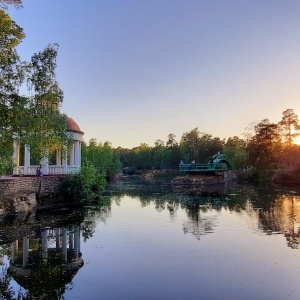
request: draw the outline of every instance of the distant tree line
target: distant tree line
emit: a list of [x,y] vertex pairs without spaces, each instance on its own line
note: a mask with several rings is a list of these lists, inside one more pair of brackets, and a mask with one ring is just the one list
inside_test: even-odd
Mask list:
[[90,141],[89,145],[84,145],[83,152],[86,158],[94,163],[100,171],[107,170],[115,172],[123,168],[123,171],[129,174],[136,174],[153,170],[177,169],[181,158],[184,162],[188,163],[194,160],[199,163],[207,163],[213,155],[219,152],[226,154],[228,158],[232,163],[234,169],[241,170],[250,167],[258,172],[262,178],[267,177],[284,172],[289,172],[293,174],[300,174],[300,147],[297,143],[297,139],[300,135],[300,128],[298,116],[293,109],[286,109],[282,114],[282,119],[277,123],[273,123],[268,119],[264,119],[259,122],[250,124],[244,134],[244,138],[233,136],[225,140],[200,131],[196,128],[184,133],[178,143],[174,134],[169,134],[166,142],[159,139],[155,141],[154,146],[150,146],[143,143],[140,146],[129,149],[120,147],[113,149],[109,143],[97,144],[94,139]]

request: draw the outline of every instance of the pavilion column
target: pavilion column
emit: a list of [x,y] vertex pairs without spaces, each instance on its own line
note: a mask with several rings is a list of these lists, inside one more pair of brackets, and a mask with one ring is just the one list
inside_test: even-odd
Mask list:
[[80,143],[79,141],[75,141],[75,145],[74,143],[75,149],[75,161],[76,171],[79,172],[80,168]]
[[56,151],[56,165],[60,166],[62,164],[61,161],[61,151]]
[[63,228],[62,231],[62,249],[64,260],[67,261],[67,232],[66,228]]
[[30,146],[26,144],[25,143],[24,159],[24,175],[31,175],[29,174],[30,160]]
[[28,237],[23,237],[23,267],[26,267],[28,263],[29,251],[29,241]]
[[20,145],[19,141],[15,140],[14,139],[13,146],[13,160],[14,164],[13,175],[18,175],[19,173],[20,154]]
[[74,150],[76,154],[75,146],[74,148],[74,143],[73,143],[70,154],[70,166],[74,166],[75,165],[74,160]]
[[82,142],[79,142],[79,171],[81,168],[81,148]]
[[42,173],[44,175],[49,175],[49,158],[47,157],[43,157],[42,160],[43,164]]
[[60,245],[60,229],[59,228],[55,230],[57,231],[55,232],[56,236],[56,249],[59,249]]
[[17,240],[11,243],[11,262],[14,263],[18,253],[18,240]]
[[69,237],[69,249],[72,250],[74,249],[74,230],[73,225],[71,228],[70,226]]
[[75,231],[74,232],[74,258],[79,258],[80,248],[80,231],[79,227],[76,227]]
[[42,255],[43,259],[47,259],[48,257],[48,231],[49,230],[45,229],[41,232],[42,248]]
[[64,155],[62,162],[64,167],[64,174],[68,174],[68,154],[67,150],[65,150]]

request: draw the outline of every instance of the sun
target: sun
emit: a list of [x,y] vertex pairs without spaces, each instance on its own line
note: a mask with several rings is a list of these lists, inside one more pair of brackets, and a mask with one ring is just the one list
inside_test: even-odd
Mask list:
[[295,138],[293,142],[294,144],[299,145],[300,145],[300,136],[299,136]]
[[[299,136],[295,136],[293,139],[293,142],[292,143],[296,145],[300,145],[300,134]],[[292,126],[291,131],[291,133],[292,135],[296,133],[299,133],[299,130],[297,130],[293,127],[295,126]]]

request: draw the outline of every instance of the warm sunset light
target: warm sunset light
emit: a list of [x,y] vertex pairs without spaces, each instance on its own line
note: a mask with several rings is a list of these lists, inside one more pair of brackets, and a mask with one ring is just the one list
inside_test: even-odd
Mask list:
[[300,145],[300,136],[299,136],[295,138],[293,143],[297,145]]
[[298,137],[297,135],[293,140],[293,143],[297,145],[300,145],[300,134],[299,129],[298,131],[293,127],[291,131],[292,134],[299,133]]

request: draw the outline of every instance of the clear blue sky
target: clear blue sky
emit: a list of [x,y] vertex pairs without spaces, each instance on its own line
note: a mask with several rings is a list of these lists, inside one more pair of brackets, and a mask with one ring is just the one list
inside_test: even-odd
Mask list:
[[174,133],[178,142],[183,133],[198,127],[200,131],[224,138],[236,135],[241,136],[249,123],[267,118],[274,122],[280,121],[283,111],[291,107],[300,116],[300,0],[293,0],[227,0],[213,1],[195,0],[94,0],[85,1],[72,0],[23,0],[23,9],[17,10],[11,7],[9,12],[14,20],[25,29],[26,38],[18,49],[22,59],[29,60],[32,54],[43,49],[50,43],[59,43],[57,78],[65,96],[62,111],[74,119],[85,133],[85,142],[94,137],[100,142],[110,141],[114,147],[121,146],[131,148],[143,143],[153,146],[156,139],[166,141],[169,133]]

